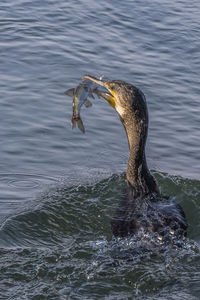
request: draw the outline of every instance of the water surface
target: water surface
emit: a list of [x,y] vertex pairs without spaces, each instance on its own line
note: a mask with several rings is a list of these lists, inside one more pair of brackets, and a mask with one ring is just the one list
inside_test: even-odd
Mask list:
[[[199,55],[200,43],[199,36],[200,24],[199,15],[200,1],[141,1],[111,2],[99,1],[18,1],[0,1],[0,67],[1,104],[0,117],[1,122],[0,189],[0,269],[0,299],[129,299],[134,297],[140,299],[199,299],[200,257],[198,247],[200,240],[200,204],[199,97],[200,91],[199,78],[200,70]],[[172,197],[183,206],[189,224],[188,239],[181,249],[174,248],[162,255],[150,255],[127,260],[126,254],[133,247],[128,240],[124,245],[114,242],[110,228],[110,220],[117,204],[125,179],[124,175],[128,154],[128,147],[124,130],[115,111],[102,100],[95,99],[91,108],[81,110],[86,132],[85,136],[77,129],[71,130],[72,101],[64,95],[64,91],[78,84],[81,76],[86,73],[97,76],[104,74],[106,78],[125,80],[141,88],[147,99],[150,119],[147,152],[148,161],[163,194]]]

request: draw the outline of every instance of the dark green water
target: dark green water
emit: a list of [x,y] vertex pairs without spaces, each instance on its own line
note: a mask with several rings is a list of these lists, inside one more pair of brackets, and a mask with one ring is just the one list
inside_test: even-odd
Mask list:
[[[116,299],[198,299],[199,292],[200,256],[198,244],[193,241],[199,239],[199,219],[200,183],[175,177],[166,176],[160,173],[155,174],[163,194],[177,195],[176,200],[184,207],[189,225],[189,238],[180,246],[168,247],[161,251],[162,245],[157,244],[154,250],[146,254],[137,252],[142,243],[136,239],[115,241],[110,230],[110,219],[117,205],[120,192],[124,185],[125,176],[115,175],[97,182],[67,187],[67,183],[63,183],[50,188],[33,200],[30,207],[9,218],[1,226],[0,237],[1,299],[97,299],[101,298]],[[147,241],[143,240],[144,246]]]
[[[0,1],[0,85],[1,89],[0,174],[0,299],[160,299],[200,299],[200,164],[199,119],[200,105],[199,101],[200,89],[199,80],[200,68],[199,57],[200,41],[199,37],[200,23],[199,15],[200,1],[128,1],[124,2],[84,1]],[[148,161],[163,195],[174,197],[176,202],[181,204],[185,212],[189,226],[187,240],[164,251],[155,250],[143,256],[136,251],[141,245],[137,239],[118,241],[113,239],[110,227],[110,220],[118,203],[124,183],[128,149],[125,133],[115,112],[102,100],[94,99],[92,108],[81,110],[86,132],[84,136],[77,130],[71,130],[72,102],[62,93],[67,89],[76,85],[85,72],[97,76],[103,74],[108,78],[125,80],[141,88],[147,99],[150,118],[147,152]],[[158,244],[155,249],[161,249],[162,245]]]

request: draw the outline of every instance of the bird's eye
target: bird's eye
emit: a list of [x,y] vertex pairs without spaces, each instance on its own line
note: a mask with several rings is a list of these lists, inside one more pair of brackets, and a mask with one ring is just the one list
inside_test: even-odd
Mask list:
[[114,88],[114,85],[110,85],[110,88],[113,92]]

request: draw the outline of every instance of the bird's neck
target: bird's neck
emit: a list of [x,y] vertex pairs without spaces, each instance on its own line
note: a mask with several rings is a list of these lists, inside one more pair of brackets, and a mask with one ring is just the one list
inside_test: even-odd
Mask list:
[[136,197],[155,196],[159,194],[158,188],[155,181],[148,168],[146,160],[145,151],[145,147],[147,135],[148,127],[148,123],[142,122],[138,123],[136,119],[132,118],[128,118],[130,119],[124,120],[124,125],[127,135],[129,146],[129,154],[128,165],[126,174],[127,180],[128,185],[133,193],[133,196]]

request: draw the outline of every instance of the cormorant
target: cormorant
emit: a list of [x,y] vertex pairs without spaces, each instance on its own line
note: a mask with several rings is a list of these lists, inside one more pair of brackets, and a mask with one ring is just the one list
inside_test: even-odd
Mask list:
[[171,234],[175,238],[181,238],[186,236],[187,223],[181,206],[169,199],[161,197],[157,184],[150,172],[147,165],[145,153],[145,147],[148,130],[148,111],[145,97],[142,91],[133,85],[120,80],[107,81],[101,80],[89,75],[84,75],[82,79],[88,79],[107,89],[104,91],[98,91],[98,95],[104,98],[117,112],[126,132],[129,146],[129,157],[126,175],[127,181],[127,189],[111,222],[113,234],[118,237],[122,237],[135,235],[139,232],[150,234],[157,233],[162,238]]

